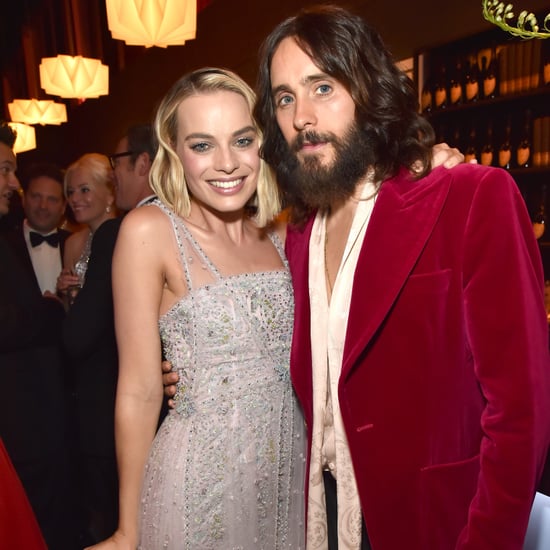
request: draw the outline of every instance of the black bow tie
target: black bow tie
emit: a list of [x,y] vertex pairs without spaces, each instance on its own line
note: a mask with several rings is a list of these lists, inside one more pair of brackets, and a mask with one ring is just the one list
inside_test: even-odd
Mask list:
[[45,236],[39,233],[30,230],[30,240],[32,247],[39,246],[42,242],[46,241],[49,245],[53,247],[57,247],[59,243],[59,234],[56,232]]

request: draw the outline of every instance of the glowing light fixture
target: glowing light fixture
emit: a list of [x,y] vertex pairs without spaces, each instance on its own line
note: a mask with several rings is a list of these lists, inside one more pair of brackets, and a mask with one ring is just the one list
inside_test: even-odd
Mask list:
[[15,154],[34,149],[36,148],[36,136],[34,127],[24,124],[16,122],[8,122],[8,125],[16,131],[17,135],[13,150]]
[[41,87],[49,94],[67,98],[96,98],[102,95],[107,95],[109,90],[108,73],[108,66],[101,64],[100,60],[80,56],[58,55],[57,57],[47,58],[42,58],[39,68]]
[[108,26],[114,39],[124,40],[127,45],[141,45],[147,47],[155,46],[164,47],[172,45],[183,45],[186,40],[194,39],[196,34],[197,0],[106,0]]
[[54,125],[58,125],[67,121],[67,113],[65,104],[61,103],[56,103],[51,100],[23,99],[16,99],[8,105],[11,121],[29,124],[39,124],[44,125],[49,124]]

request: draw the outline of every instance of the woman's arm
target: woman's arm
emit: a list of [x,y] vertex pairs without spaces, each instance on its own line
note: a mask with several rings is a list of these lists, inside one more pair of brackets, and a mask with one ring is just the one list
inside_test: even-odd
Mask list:
[[101,544],[101,548],[136,548],[139,539],[138,526],[139,503],[143,473],[151,443],[154,437],[162,400],[162,385],[159,365],[161,350],[158,328],[159,309],[164,283],[164,268],[162,264],[163,243],[172,241],[159,231],[167,226],[159,218],[160,212],[152,209],[138,209],[129,213],[122,224],[113,257],[113,290],[115,313],[115,324],[119,355],[119,371],[115,415],[115,429],[119,482],[119,526],[114,536]]

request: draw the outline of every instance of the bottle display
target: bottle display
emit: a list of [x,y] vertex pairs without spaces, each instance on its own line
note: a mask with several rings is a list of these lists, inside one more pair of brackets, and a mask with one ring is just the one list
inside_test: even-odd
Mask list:
[[[550,40],[523,40],[517,37],[505,36],[499,30],[484,32],[436,46],[421,53],[417,59],[420,75],[431,75],[431,85],[424,88],[431,90],[431,96],[424,90],[418,92],[419,101],[422,93],[422,112],[436,130],[436,140],[458,148],[465,156],[465,162],[475,159],[480,165],[498,167],[509,171],[520,191],[531,217],[534,231],[539,241],[543,253],[546,279],[550,281],[550,233],[547,229],[546,213],[550,211],[550,194],[546,191],[550,183]],[[431,100],[425,101],[424,94]],[[443,84],[446,79],[446,92]]]

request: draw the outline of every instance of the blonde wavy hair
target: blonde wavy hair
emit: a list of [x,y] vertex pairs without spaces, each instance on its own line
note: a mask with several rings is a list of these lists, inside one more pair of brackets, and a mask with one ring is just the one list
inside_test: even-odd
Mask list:
[[78,169],[84,169],[88,171],[91,183],[102,184],[106,186],[114,196],[114,181],[113,174],[109,159],[107,156],[97,153],[87,153],[80,157],[67,168],[64,177],[64,192],[67,197],[67,188],[74,173]]
[[[182,217],[186,217],[190,214],[191,201],[182,164],[174,149],[174,145],[177,141],[177,110],[182,101],[189,96],[220,91],[229,91],[238,94],[245,99],[256,129],[260,146],[262,142],[262,133],[252,115],[256,97],[250,86],[236,74],[229,70],[216,68],[202,68],[185,75],[176,82],[159,104],[154,121],[154,128],[159,145],[150,173],[151,187],[160,199]],[[256,210],[253,216],[259,227],[264,227],[280,212],[281,204],[278,189],[272,169],[260,158],[260,169],[256,192],[247,205]]]

